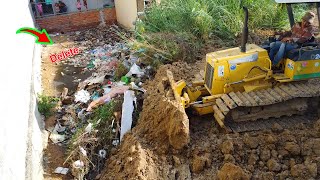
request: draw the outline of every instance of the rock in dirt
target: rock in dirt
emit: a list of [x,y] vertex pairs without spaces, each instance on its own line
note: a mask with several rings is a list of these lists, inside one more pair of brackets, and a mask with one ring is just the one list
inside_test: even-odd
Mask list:
[[221,149],[222,153],[225,154],[231,154],[232,153],[234,149],[232,141],[228,140],[224,142],[223,143]]
[[285,149],[290,153],[293,155],[299,155],[300,153],[300,149],[299,145],[293,142],[287,142],[284,147],[284,149]]
[[252,177],[248,174],[240,167],[231,163],[225,163],[222,168],[218,171],[218,179],[221,180],[248,180]]
[[244,136],[244,143],[252,149],[254,149],[258,147],[259,143],[259,139],[256,137],[252,137],[250,136],[246,133]]
[[270,150],[265,148],[261,151],[260,158],[261,160],[266,161],[270,159],[271,155]]
[[312,164],[307,164],[306,166],[309,172],[310,177],[315,178],[317,175],[317,171],[318,173],[317,168],[317,164],[315,163],[310,163]]
[[173,155],[173,161],[175,166],[177,166],[181,165],[181,161],[180,160],[177,156]]
[[210,154],[206,153],[203,155],[196,155],[193,157],[192,164],[192,172],[197,173],[201,172],[205,167],[206,166],[210,166],[211,162],[209,158],[210,156]]
[[235,163],[236,162],[234,157],[230,154],[225,154],[224,159],[224,163]]
[[191,174],[189,166],[190,165],[184,164],[178,167],[176,173],[175,171],[175,175],[174,175],[176,179],[186,180],[191,179],[193,178],[191,178]]
[[305,164],[307,165],[301,164],[297,164],[291,167],[291,174],[293,177],[306,178],[315,178],[317,175],[317,164],[315,163],[311,163],[309,164]]
[[306,167],[302,164],[296,164],[298,165],[294,165],[291,169],[291,175],[294,177],[302,177],[307,175],[307,171]]
[[259,161],[259,158],[256,154],[252,153],[249,155],[248,162],[248,164],[251,165],[255,165],[257,161],[258,159]]
[[267,166],[270,171],[276,171],[277,172],[281,170],[281,167],[279,163],[274,159],[270,159],[269,161],[268,159]]
[[277,177],[276,175],[277,179],[281,179],[282,180],[288,178],[288,177],[290,174],[291,173],[287,170],[284,171],[278,174],[277,173]]
[[277,142],[277,138],[273,135],[269,134],[268,136],[267,134],[266,141],[268,144],[273,144]]

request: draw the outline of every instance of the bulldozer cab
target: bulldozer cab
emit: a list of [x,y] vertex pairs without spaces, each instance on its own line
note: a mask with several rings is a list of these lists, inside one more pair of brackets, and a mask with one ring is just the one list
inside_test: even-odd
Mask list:
[[[300,80],[317,77],[320,77],[319,69],[318,69],[320,57],[320,48],[319,43],[315,42],[315,37],[313,37],[306,42],[302,44],[294,43],[296,47],[285,54],[284,58],[277,64],[273,64],[273,69],[276,73],[276,71],[280,72],[284,75],[277,76],[279,75],[274,76],[276,80],[282,82],[286,82],[294,80]],[[294,15],[293,16],[294,9],[292,6],[293,4],[306,3],[314,3],[316,4],[318,20],[320,25],[320,2],[317,0],[276,0],[277,3],[285,4],[287,10],[289,22],[291,27],[294,26],[295,22]],[[276,38],[269,38],[268,46],[272,41],[269,39],[273,39],[274,42]],[[269,51],[270,47],[267,46],[266,50]]]
[[[305,43],[303,44],[298,44],[296,48],[287,53],[285,57],[293,61],[302,61],[320,59],[320,51],[319,44],[315,42],[315,37],[313,37]],[[294,16],[293,14],[294,10],[292,6],[293,4],[310,3],[314,3],[316,4],[318,20],[320,25],[320,4],[319,0],[276,0],[277,3],[284,4],[286,5],[290,27],[293,27],[296,21],[295,22]]]

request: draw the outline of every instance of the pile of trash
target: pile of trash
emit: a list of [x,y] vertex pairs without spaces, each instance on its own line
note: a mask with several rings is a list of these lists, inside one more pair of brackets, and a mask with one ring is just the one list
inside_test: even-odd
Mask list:
[[[71,35],[79,46],[81,53],[63,62],[76,67],[83,67],[83,71],[93,72],[91,76],[84,80],[79,80],[78,88],[75,90],[64,89],[60,96],[60,100],[56,115],[56,122],[55,126],[50,128],[50,140],[55,144],[68,147],[67,157],[63,166],[70,166],[72,175],[79,179],[93,179],[98,177],[110,152],[118,146],[126,132],[130,131],[132,127],[136,124],[142,107],[143,99],[143,95],[146,91],[142,87],[145,81],[152,76],[152,68],[139,63],[139,58],[130,49],[126,44],[121,42],[117,26],[113,26],[108,29],[96,29],[80,32],[76,32]],[[54,173],[67,174],[70,170],[65,167],[58,167]]]

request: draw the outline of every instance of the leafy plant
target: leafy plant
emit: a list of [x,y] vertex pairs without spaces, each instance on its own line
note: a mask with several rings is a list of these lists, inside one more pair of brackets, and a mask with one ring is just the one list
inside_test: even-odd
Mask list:
[[48,117],[52,115],[52,110],[56,105],[59,100],[58,98],[48,96],[44,95],[40,95],[42,94],[38,95],[38,100],[37,98],[38,104],[37,103],[38,107],[38,111],[47,118]]

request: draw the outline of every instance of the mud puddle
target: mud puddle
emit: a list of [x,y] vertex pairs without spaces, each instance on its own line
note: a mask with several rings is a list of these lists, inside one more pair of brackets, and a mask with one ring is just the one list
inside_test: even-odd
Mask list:
[[93,73],[88,71],[84,72],[82,67],[75,67],[71,65],[63,64],[59,66],[56,72],[56,75],[53,82],[54,82],[55,88],[58,92],[62,92],[63,88],[68,88],[70,92],[75,92],[80,81],[82,81],[87,78]]

